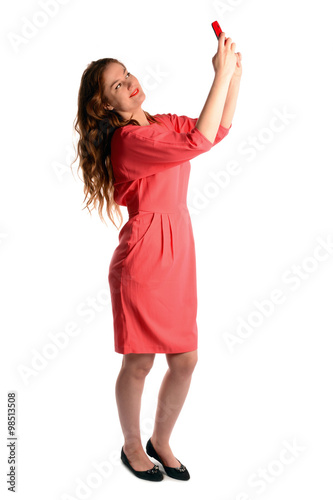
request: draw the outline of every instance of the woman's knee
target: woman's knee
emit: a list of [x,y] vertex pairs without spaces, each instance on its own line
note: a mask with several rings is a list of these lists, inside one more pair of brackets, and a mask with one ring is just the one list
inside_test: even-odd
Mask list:
[[166,357],[169,368],[171,371],[179,376],[190,376],[193,372],[197,363],[198,359],[198,355],[197,350],[189,352],[170,354],[166,354]]
[[153,365],[155,357],[155,353],[128,353],[130,354],[123,355],[122,368],[130,373],[134,376],[139,377],[145,377],[150,371]]

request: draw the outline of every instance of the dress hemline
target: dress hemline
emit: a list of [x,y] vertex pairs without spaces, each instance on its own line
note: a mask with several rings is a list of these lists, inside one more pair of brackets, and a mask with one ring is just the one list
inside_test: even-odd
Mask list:
[[152,348],[150,347],[144,348],[145,350],[141,347],[140,348],[136,347],[131,347],[127,345],[122,347],[115,345],[115,352],[120,354],[139,353],[137,354],[153,353],[157,354],[161,353],[168,354],[176,354],[194,351],[198,349],[197,343],[191,347],[181,351],[177,350],[168,350],[162,347],[160,348],[155,348],[157,347]]

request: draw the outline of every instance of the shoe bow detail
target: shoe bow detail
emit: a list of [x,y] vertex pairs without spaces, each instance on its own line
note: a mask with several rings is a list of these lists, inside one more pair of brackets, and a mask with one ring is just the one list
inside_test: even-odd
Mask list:
[[157,473],[159,470],[159,466],[155,465],[154,466],[153,468],[146,471],[147,473],[152,474]]
[[[174,469],[179,471],[181,472],[185,472],[186,468],[182,463],[181,466],[177,468],[174,468]],[[180,460],[179,462],[181,463]]]

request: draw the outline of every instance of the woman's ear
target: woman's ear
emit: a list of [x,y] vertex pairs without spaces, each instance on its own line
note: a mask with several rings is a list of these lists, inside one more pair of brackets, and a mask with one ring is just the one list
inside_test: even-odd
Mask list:
[[114,108],[109,104],[104,104],[104,108],[107,110],[113,110]]

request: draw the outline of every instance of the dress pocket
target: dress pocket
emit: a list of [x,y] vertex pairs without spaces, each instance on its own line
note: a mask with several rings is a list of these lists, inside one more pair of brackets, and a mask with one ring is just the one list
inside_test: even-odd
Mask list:
[[155,217],[155,212],[142,212],[127,221],[119,233],[119,245],[115,250],[112,257],[109,268],[109,282],[110,288],[113,293],[120,293],[121,286],[126,287],[129,283],[133,282],[132,273],[137,276],[137,268],[140,275],[140,268],[149,258],[149,254],[151,250],[151,244],[152,240],[151,236],[154,231],[153,224]]
[[155,212],[143,212],[130,219],[130,237],[129,237],[126,255],[126,258],[135,252],[137,248],[142,246],[143,240],[148,241],[151,230],[155,216]]
[[122,273],[122,282],[124,286],[137,293],[139,287],[139,291],[148,290],[150,292],[165,287],[169,283],[177,281],[177,275],[175,275],[175,262],[173,250],[173,237],[167,213],[154,213],[151,218],[145,216],[143,223],[140,219],[140,224],[133,233],[132,245],[123,262]]

